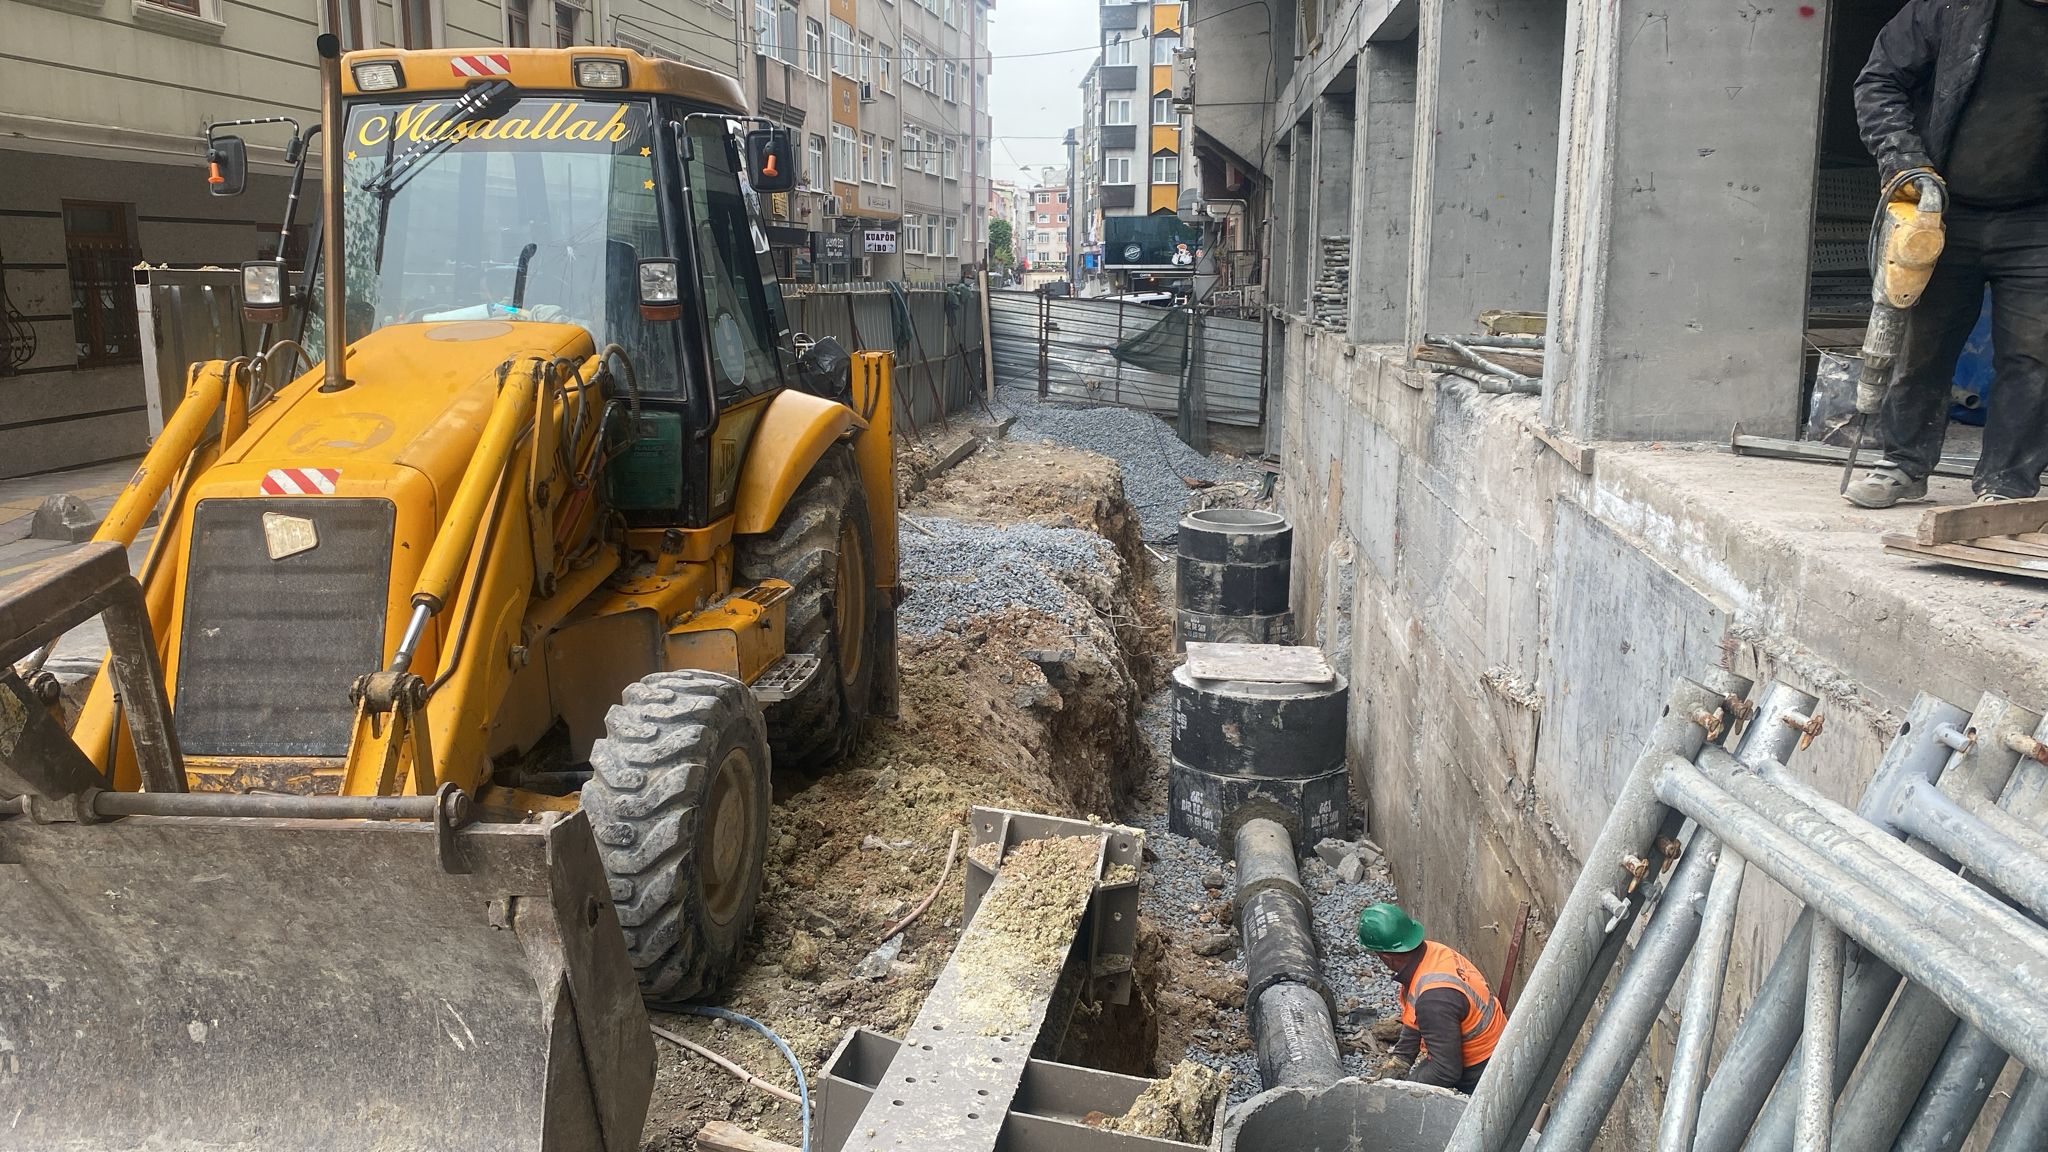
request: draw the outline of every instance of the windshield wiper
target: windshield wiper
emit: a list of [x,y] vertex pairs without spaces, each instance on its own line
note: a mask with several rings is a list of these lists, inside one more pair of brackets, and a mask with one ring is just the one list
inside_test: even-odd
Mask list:
[[465,123],[496,118],[511,108],[519,98],[518,90],[507,80],[498,79],[471,87],[456,102],[449,117],[436,127],[443,129],[435,139],[420,139],[405,151],[391,158],[377,176],[364,182],[361,187],[387,200],[403,187],[404,178],[457,141],[454,129]]

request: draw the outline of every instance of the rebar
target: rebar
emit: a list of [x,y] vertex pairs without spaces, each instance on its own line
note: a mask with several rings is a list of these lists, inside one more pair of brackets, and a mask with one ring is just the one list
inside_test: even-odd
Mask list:
[[1659,1131],[1659,1152],[1691,1152],[1722,994],[1745,863],[1738,854],[1722,846],[1709,890],[1698,941],[1693,952],[1691,979],[1686,991]]

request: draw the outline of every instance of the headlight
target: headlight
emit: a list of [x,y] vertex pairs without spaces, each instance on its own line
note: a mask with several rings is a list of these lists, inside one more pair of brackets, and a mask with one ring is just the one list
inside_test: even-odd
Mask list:
[[399,64],[393,60],[355,64],[352,70],[355,83],[358,91],[365,93],[393,90],[403,87],[402,71]]
[[624,60],[604,58],[577,59],[574,63],[575,83],[581,87],[618,89],[626,86],[626,68]]
[[669,259],[648,259],[639,262],[639,297],[642,304],[674,304],[679,302],[679,271],[677,262]]
[[283,303],[285,274],[285,267],[281,260],[267,261],[253,261],[242,264],[242,283],[244,302],[247,307],[277,307]]

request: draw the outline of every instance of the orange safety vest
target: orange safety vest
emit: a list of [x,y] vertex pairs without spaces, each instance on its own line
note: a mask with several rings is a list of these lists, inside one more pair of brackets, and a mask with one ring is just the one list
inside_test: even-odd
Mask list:
[[[1490,1059],[1504,1029],[1506,1015],[1475,966],[1465,957],[1450,947],[1434,941],[1424,941],[1422,957],[1408,985],[1400,989],[1401,1020],[1405,1026],[1414,1030],[1418,1025],[1412,1001],[1423,993],[1437,987],[1450,987],[1464,994],[1468,1002],[1467,1012],[1461,1022],[1463,1064],[1468,1068]],[[1426,1043],[1418,1054],[1418,1063],[1427,1058]]]

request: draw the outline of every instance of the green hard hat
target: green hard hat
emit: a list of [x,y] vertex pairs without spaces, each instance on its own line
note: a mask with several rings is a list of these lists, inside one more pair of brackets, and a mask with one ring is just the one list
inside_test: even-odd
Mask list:
[[1359,944],[1370,952],[1405,952],[1420,946],[1424,940],[1424,929],[1397,905],[1390,903],[1378,903],[1363,909],[1359,916],[1357,933]]

